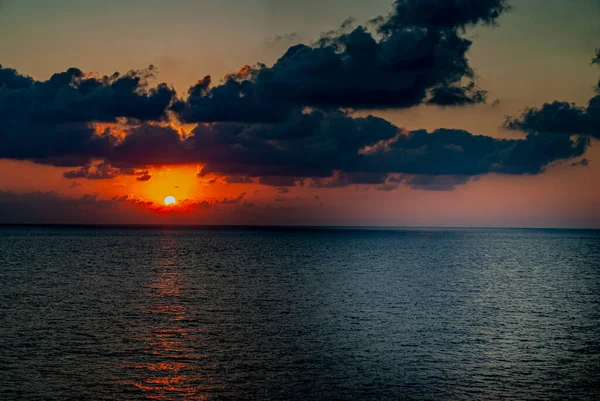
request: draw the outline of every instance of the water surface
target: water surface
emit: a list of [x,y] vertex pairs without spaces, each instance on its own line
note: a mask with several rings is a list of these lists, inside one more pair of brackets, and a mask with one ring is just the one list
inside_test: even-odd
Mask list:
[[43,227],[0,227],[0,400],[195,400],[246,399],[250,400],[455,399],[598,399],[600,388],[600,231],[449,229],[379,230],[105,228]]

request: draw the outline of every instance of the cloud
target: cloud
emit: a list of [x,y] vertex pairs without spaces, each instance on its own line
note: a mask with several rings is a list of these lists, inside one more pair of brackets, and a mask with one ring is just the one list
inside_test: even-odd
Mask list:
[[479,179],[479,176],[449,175],[392,175],[388,176],[386,181],[380,185],[376,186],[375,189],[379,191],[396,191],[401,185],[405,185],[415,190],[436,191],[451,191],[455,189],[459,186],[464,185],[470,181],[475,181]]
[[216,201],[215,203],[219,205],[240,205],[246,195],[246,193],[241,193],[238,197],[234,198],[225,197],[224,199]]
[[213,205],[209,202],[205,200],[198,204],[198,209],[202,209],[206,210],[211,208],[212,206]]
[[231,176],[225,177],[225,182],[228,184],[251,184],[255,182],[251,178],[246,176],[241,176],[233,175],[235,176]]
[[175,95],[175,91],[164,84],[149,88],[148,80],[155,74],[153,66],[141,71],[132,71],[123,75],[116,73],[111,76],[95,77],[75,68],[54,75],[46,81],[38,81],[20,74],[16,70],[0,66],[0,158],[28,160],[49,164],[72,166],[81,166],[95,158],[102,157],[117,139],[107,134],[97,134],[89,122],[113,122],[120,118],[131,118],[141,120],[161,120],[166,118],[166,110]]
[[[571,103],[556,101],[544,104],[538,108],[528,108],[518,118],[508,117],[504,125],[508,129],[529,132],[560,133],[565,133],[586,135],[600,140],[600,81],[596,89],[597,95],[591,98],[586,106],[584,107]],[[600,65],[600,49],[598,49],[592,63]]]
[[290,106],[281,102],[259,99],[262,95],[254,85],[251,76],[256,75],[257,70],[249,66],[245,66],[238,73],[226,77],[226,81],[222,84],[212,88],[210,86],[212,81],[210,76],[206,76],[189,89],[187,101],[177,101],[172,108],[184,122],[216,122],[229,121],[253,123],[270,122],[276,122],[284,120],[290,112]]
[[423,104],[432,104],[442,106],[460,106],[485,102],[486,92],[478,88],[466,55],[472,43],[462,35],[465,28],[479,23],[493,24],[503,12],[508,10],[505,0],[463,0],[459,1],[435,0],[407,0],[394,2],[394,12],[388,16],[374,19],[369,25],[377,28],[375,33],[362,25],[351,30],[351,23],[345,22],[340,29],[326,33],[313,45],[298,44],[290,47],[271,68],[263,64],[242,67],[238,73],[226,75],[223,83],[213,86],[211,76],[206,76],[189,89],[187,100],[175,102],[173,109],[185,122],[244,122],[251,123],[284,121],[295,109],[304,107],[369,109],[408,108]]
[[[526,111],[520,118],[508,120],[507,127],[528,132],[522,139],[499,139],[457,130],[441,129],[431,132],[421,130],[407,131],[377,116],[357,117],[343,108],[406,108],[424,104],[461,106],[485,101],[485,92],[478,88],[466,55],[472,43],[464,37],[465,29],[478,24],[493,25],[508,8],[504,0],[397,0],[391,14],[355,28],[352,21],[345,22],[340,29],[326,33],[314,44],[293,46],[272,66],[245,66],[214,87],[210,77],[203,78],[190,88],[187,99],[175,100],[175,91],[163,84],[151,88],[148,82],[155,72],[154,68],[101,78],[87,75],[75,68],[55,75],[46,81],[38,81],[7,68],[0,68],[0,158],[27,160],[75,168],[63,174],[67,179],[109,179],[125,174],[137,176],[138,182],[151,179],[146,166],[197,163],[204,166],[199,175],[215,180],[221,175],[225,183],[257,183],[283,189],[305,183],[314,187],[331,188],[369,184],[381,190],[392,190],[401,185],[425,189],[450,189],[484,174],[540,174],[552,163],[581,157],[590,144],[589,136],[599,137],[600,93],[584,108],[557,102]],[[199,123],[189,132],[182,132],[166,121],[169,108],[185,121]],[[221,204],[241,204],[243,197],[216,201]],[[110,123],[125,117],[118,130]],[[600,63],[600,50],[593,62]],[[109,122],[101,129],[96,122]]]
[[54,74],[48,81],[37,81],[22,75],[13,69],[3,68],[0,64],[0,117],[43,124],[48,123],[56,124],[94,122],[113,122],[119,117],[135,118],[141,120],[159,120],[166,117],[165,111],[175,97],[175,91],[163,83],[155,87],[149,87],[148,80],[154,76],[154,67],[150,66],[145,70],[133,70],[123,75],[116,73],[110,76],[97,77],[87,74],[76,68],[71,68],[64,72]]
[[104,224],[146,224],[158,221],[170,222],[180,224],[189,224],[189,219],[193,217],[202,217],[201,212],[205,201],[183,200],[179,202],[177,208],[168,208],[162,205],[130,195],[116,196],[110,199],[103,199],[97,194],[86,194],[77,198],[64,197],[54,192],[19,193],[8,191],[0,191],[0,224],[96,224],[100,221]]
[[289,43],[297,40],[300,39],[300,35],[296,32],[293,32],[284,34],[280,35],[277,35],[271,38],[267,39],[265,43],[268,47],[272,47],[279,44],[289,44]]
[[0,191],[0,223],[7,224],[15,223],[22,224],[51,223],[69,224],[73,223],[94,224],[100,219],[108,224],[118,222],[121,216],[114,201],[108,200],[101,200],[95,195],[84,195],[79,198],[63,198],[53,192],[41,192],[22,194],[6,191]]
[[600,96],[596,96],[590,100],[587,107],[580,107],[573,103],[555,101],[551,103],[547,103],[538,108],[528,108],[519,118],[508,118],[504,126],[508,129],[524,131],[554,133],[561,133],[582,134],[591,136],[596,138],[600,138]]
[[368,173],[360,172],[348,173],[341,171],[335,171],[331,177],[319,178],[315,178],[310,185],[311,187],[320,188],[335,188],[346,187],[352,185],[364,185],[379,184],[385,181],[389,173]]
[[253,207],[256,205],[252,202],[244,202],[244,198],[246,197],[246,193],[242,192],[240,195],[234,198],[230,197],[225,197],[221,199],[214,199],[208,200],[206,199],[200,202],[196,202],[197,208],[206,210],[211,209],[214,205],[231,206]]
[[456,176],[458,175],[444,176],[419,175],[408,177],[404,183],[413,189],[417,189],[431,191],[447,191],[454,190],[457,186],[466,184],[473,177],[465,176]]
[[295,186],[298,181],[301,179],[297,177],[283,176],[265,176],[259,178],[259,184],[268,186],[285,187],[291,187]]
[[[477,88],[474,82],[471,82],[464,86],[442,86],[435,88],[431,91],[431,97],[427,102],[431,104],[442,106],[460,106],[481,103],[485,103],[486,99],[486,93]],[[492,105],[496,105],[495,101]]]
[[269,206],[249,200],[242,201],[240,197],[217,200],[206,199],[202,200],[190,200],[178,202],[178,208],[170,208],[127,195],[120,196],[109,199],[102,199],[98,194],[88,194],[75,198],[64,197],[54,192],[17,193],[8,191],[0,191],[0,224],[98,224],[99,220],[103,224],[155,224],[159,223],[188,225],[193,224],[246,224],[250,225],[267,224],[304,224],[308,221],[316,225],[325,215],[318,205],[310,205],[299,202],[284,202]]
[[327,176],[334,170],[350,168],[356,163],[359,150],[364,147],[395,136],[398,131],[397,127],[382,119],[372,117],[356,119],[340,113],[326,113],[316,111],[309,113],[298,113],[284,124],[255,124],[251,125],[228,123],[201,125],[195,128],[182,146],[186,151],[188,159],[202,160],[206,165],[202,173],[217,173],[227,175],[241,175],[261,178],[259,182],[276,186],[292,186],[298,177]]
[[78,123],[60,124],[42,124],[16,120],[9,116],[0,116],[0,158],[23,160],[31,160],[41,163],[72,167],[84,165],[94,158],[101,158],[110,150],[115,139],[108,135],[96,135],[94,129],[85,124]]
[[95,164],[90,163],[78,169],[68,171],[63,174],[64,178],[73,179],[105,180],[115,178],[124,175],[134,175],[138,176],[137,181],[148,181],[152,177],[148,174],[148,170],[137,170],[133,168],[117,168],[106,162],[100,162]]
[[121,196],[116,196],[112,198],[112,201],[118,203],[128,203],[138,205],[146,206],[150,206],[154,205],[154,202],[150,201],[143,200],[129,195],[125,195]]
[[460,130],[441,129],[431,132],[422,130],[405,131],[383,119],[371,116],[358,118],[339,112],[315,111],[295,114],[283,124],[248,124],[230,123],[200,124],[187,136],[181,137],[175,129],[149,124],[144,124],[130,128],[125,139],[107,151],[104,157],[107,166],[99,164],[94,171],[87,166],[68,175],[68,178],[107,178],[123,173],[124,166],[164,165],[186,163],[203,163],[202,176],[213,175],[225,176],[228,183],[249,183],[257,180],[260,184],[278,187],[292,186],[306,178],[312,179],[312,186],[329,187],[385,183],[389,174],[471,177],[490,173],[511,174],[540,174],[549,164],[582,156],[589,145],[589,139],[558,132],[531,132],[522,139],[500,139],[474,134]]
[[113,167],[106,163],[101,162],[95,165],[89,164],[85,166],[75,170],[68,171],[63,174],[64,178],[73,179],[77,178],[82,179],[98,180],[111,179],[115,178],[121,175],[121,170]]
[[580,166],[586,167],[589,166],[590,163],[589,160],[585,159],[581,159],[580,161],[574,162],[572,164],[573,167]]
[[503,13],[511,9],[505,0],[454,0],[450,1],[444,0],[396,0],[394,4],[394,11],[381,25],[380,30],[386,34],[407,27],[434,27],[441,30],[448,30],[463,29],[482,23],[487,25],[495,24],[499,16]]
[[[523,139],[500,139],[472,134],[466,131],[442,129],[431,132],[421,130],[406,132],[386,121],[375,117],[356,118],[343,114],[315,111],[299,115],[284,124],[268,125],[219,124],[199,125],[179,146],[184,160],[205,163],[203,174],[239,175],[245,177],[260,177],[259,182],[279,187],[297,181],[299,177],[315,178],[320,185],[335,186],[384,182],[387,174],[394,173],[413,175],[454,175],[473,176],[490,173],[513,174],[539,174],[552,162],[582,156],[589,145],[589,140],[560,133],[530,133]],[[162,160],[138,160],[146,164]],[[157,150],[150,149],[147,153],[154,155]],[[318,180],[333,177],[333,181]],[[271,177],[290,177],[275,180]]]
[[[77,143],[69,145],[74,149],[60,153],[63,161],[66,156],[83,166],[65,173],[66,178],[108,179],[125,174],[139,174],[145,166],[196,163],[204,164],[202,175],[219,175],[228,177],[227,182],[249,183],[254,181],[277,187],[294,186],[305,178],[311,178],[314,186],[329,187],[384,184],[389,174],[444,176],[476,176],[490,173],[511,174],[540,174],[549,164],[582,156],[590,144],[589,138],[558,132],[529,132],[524,139],[500,139],[472,134],[466,131],[442,129],[431,132],[422,130],[406,131],[385,120],[372,116],[357,118],[343,112],[314,110],[294,113],[286,122],[278,124],[251,124],[229,123],[200,124],[184,137],[175,129],[151,123],[143,123],[126,128],[124,140],[107,140],[106,146],[96,148],[94,157],[105,161],[97,164],[86,163],[87,148],[77,149]],[[44,150],[30,145],[32,154],[42,159]]]

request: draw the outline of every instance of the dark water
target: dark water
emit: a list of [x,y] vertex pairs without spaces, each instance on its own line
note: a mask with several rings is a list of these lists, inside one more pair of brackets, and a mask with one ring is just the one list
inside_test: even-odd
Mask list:
[[432,399],[447,400],[480,399],[600,399],[600,231],[497,230],[329,230],[0,228],[0,400],[184,400],[240,399],[259,400]]

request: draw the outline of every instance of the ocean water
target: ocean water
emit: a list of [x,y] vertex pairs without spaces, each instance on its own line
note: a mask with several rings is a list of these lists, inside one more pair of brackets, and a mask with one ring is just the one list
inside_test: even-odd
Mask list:
[[0,227],[0,400],[393,400],[600,399],[600,232],[568,230],[415,229],[359,229],[141,228]]

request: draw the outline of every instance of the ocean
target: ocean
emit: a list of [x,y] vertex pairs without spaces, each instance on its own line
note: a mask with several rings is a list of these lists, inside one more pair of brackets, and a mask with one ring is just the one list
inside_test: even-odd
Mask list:
[[580,230],[466,229],[327,229],[215,227],[194,228],[124,227],[0,227],[0,400],[479,400],[518,399],[555,400],[600,398],[600,231]]

